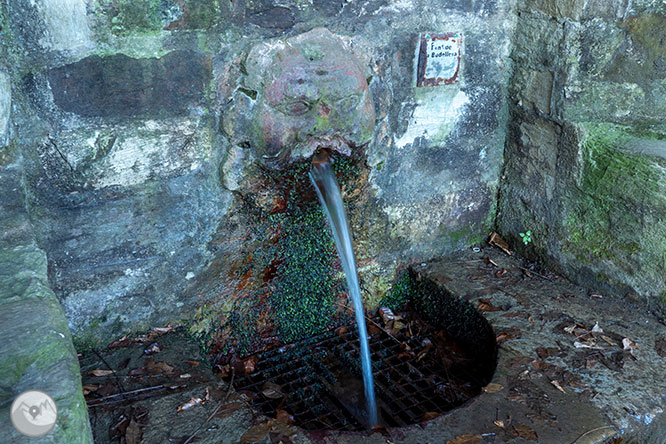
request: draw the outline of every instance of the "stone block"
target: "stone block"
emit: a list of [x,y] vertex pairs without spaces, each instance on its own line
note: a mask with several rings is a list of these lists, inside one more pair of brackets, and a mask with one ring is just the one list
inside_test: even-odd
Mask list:
[[189,107],[201,105],[205,97],[204,92],[211,78],[211,68],[210,57],[204,54],[186,50],[175,50],[160,58],[138,59],[119,54],[104,57],[90,56],[71,64],[51,69],[48,74],[49,81],[55,104],[63,110],[87,117],[127,117],[144,115],[165,116],[174,116],[186,114]]

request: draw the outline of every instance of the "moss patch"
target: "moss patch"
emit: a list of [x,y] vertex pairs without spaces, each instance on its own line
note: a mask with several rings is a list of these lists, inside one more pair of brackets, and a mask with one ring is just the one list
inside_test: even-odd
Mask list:
[[666,214],[666,177],[663,160],[623,151],[622,147],[631,139],[632,132],[623,127],[609,124],[588,125],[589,132],[582,146],[583,161],[580,187],[573,191],[570,204],[570,212],[565,222],[566,239],[564,243],[564,251],[571,254],[579,261],[586,264],[593,264],[600,261],[609,261],[630,275],[642,273],[655,280],[665,272],[663,256],[666,251],[666,223],[660,215]]

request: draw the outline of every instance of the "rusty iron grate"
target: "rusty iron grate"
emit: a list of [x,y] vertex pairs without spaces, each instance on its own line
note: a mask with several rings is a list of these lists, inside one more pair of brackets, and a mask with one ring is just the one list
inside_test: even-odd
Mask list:
[[[308,430],[336,430],[359,431],[366,429],[363,418],[364,414],[358,339],[355,326],[348,326],[343,333],[331,331],[285,347],[275,348],[258,354],[254,372],[236,377],[234,381],[235,389],[250,396],[254,407],[270,417],[275,417],[277,410],[284,410],[294,417],[296,425]],[[460,356],[459,362],[444,362],[440,354],[433,352],[425,353],[415,340],[411,340],[401,333],[390,335],[382,331],[373,335],[370,340],[377,403],[381,424],[390,427],[398,427],[418,423],[455,408],[478,394],[486,381],[474,381],[474,364],[468,357]],[[265,389],[267,382],[279,385],[282,396],[266,396]],[[404,353],[408,343],[410,352]]]

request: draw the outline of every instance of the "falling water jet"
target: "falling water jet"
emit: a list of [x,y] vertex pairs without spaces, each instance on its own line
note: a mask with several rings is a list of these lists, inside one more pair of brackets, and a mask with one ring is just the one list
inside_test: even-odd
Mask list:
[[320,150],[314,157],[309,175],[331,227],[339,256],[343,267],[353,304],[358,327],[361,355],[361,361],[369,426],[374,426],[378,424],[374,393],[372,370],[368,340],[361,297],[358,277],[351,239],[351,234],[345,212],[339,188],[332,169],[329,155],[326,150]]

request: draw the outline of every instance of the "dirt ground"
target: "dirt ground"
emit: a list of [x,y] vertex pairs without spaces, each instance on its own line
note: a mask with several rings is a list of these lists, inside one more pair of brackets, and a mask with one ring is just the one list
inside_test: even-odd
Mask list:
[[383,428],[368,432],[304,431],[292,424],[288,415],[271,419],[252,409],[247,395],[237,393],[213,371],[199,345],[180,330],[167,328],[153,330],[139,338],[120,338],[108,348],[81,356],[80,361],[92,427],[96,443],[214,443],[353,443],[488,444],[492,443],[597,444],[666,443],[666,325],[637,300],[617,298],[581,288],[554,274],[533,269],[529,264],[488,247],[478,250],[467,250],[415,267],[479,309],[494,327],[499,347],[498,366],[492,381],[480,395],[461,407],[423,423],[400,428]]

